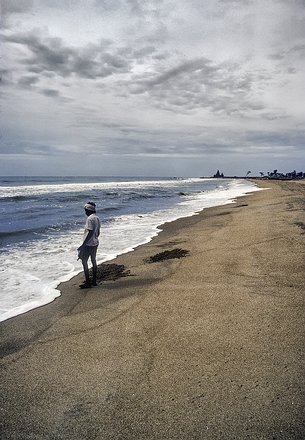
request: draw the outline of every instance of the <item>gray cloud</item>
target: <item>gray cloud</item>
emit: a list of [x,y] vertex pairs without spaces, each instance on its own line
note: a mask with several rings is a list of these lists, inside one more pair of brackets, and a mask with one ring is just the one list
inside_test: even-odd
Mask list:
[[150,79],[142,81],[143,86],[146,90],[158,85],[166,83],[182,75],[187,74],[191,72],[196,72],[199,70],[204,71],[208,75],[215,70],[215,69],[210,66],[210,61],[206,59],[202,58],[181,63],[177,66],[162,73]]
[[292,59],[298,60],[305,57],[305,44],[300,43],[293,46],[287,49],[283,50],[283,49],[270,55],[269,58],[276,61],[289,60],[294,60]]
[[0,76],[1,86],[8,85],[11,81],[11,73],[9,69],[7,68],[2,68],[4,67],[0,68]]
[[287,54],[296,54],[294,55],[299,56],[304,57],[305,53],[305,44],[297,44],[290,48],[287,52]]
[[37,73],[46,71],[53,72],[61,72],[61,76],[66,76],[70,73],[68,68],[69,60],[74,54],[74,50],[70,48],[64,47],[60,38],[48,38],[43,41],[37,34],[33,32],[25,33],[6,35],[2,36],[7,43],[14,43],[26,47],[31,53],[31,58],[28,57],[22,62],[29,66],[29,71]]
[[1,13],[4,15],[18,13],[22,13],[27,12],[31,10],[33,6],[33,0],[1,0]]
[[50,89],[42,89],[41,92],[42,93],[46,96],[51,97],[59,97],[59,92],[58,90]]
[[150,95],[156,106],[168,110],[178,112],[188,112],[200,108],[205,108],[215,113],[231,115],[247,116],[255,114],[264,110],[264,106],[261,101],[259,95],[255,90],[256,86],[265,87],[272,77],[262,70],[241,73],[239,65],[232,63],[224,63],[216,64],[205,58],[201,58],[177,64],[177,66],[159,73],[150,73],[141,77],[135,77],[129,85],[130,93],[140,95],[146,93]]
[[248,143],[256,145],[259,147],[261,145],[265,146],[267,145],[272,148],[278,146],[285,146],[288,148],[292,146],[300,151],[302,151],[304,147],[304,142],[305,132],[302,128],[301,130],[290,130],[280,131],[280,130],[276,132],[272,131],[261,132],[257,131],[248,131],[246,135],[243,135]]
[[140,0],[117,0],[114,2],[107,0],[95,0],[94,4],[96,8],[104,11],[111,12],[120,11],[124,10],[134,16],[137,16],[142,18],[148,15],[154,14],[158,17],[161,13],[163,4],[165,3],[164,0],[147,0],[144,2]]
[[[291,151],[296,152],[302,152],[303,147],[304,131],[268,131],[264,132],[250,131],[246,133],[238,132],[234,130],[224,130],[220,133],[217,129],[210,127],[208,135],[195,131],[171,132],[163,131],[156,131],[145,137],[141,136],[141,140],[139,143],[139,133],[134,132],[128,139],[121,137],[117,137],[100,140],[96,139],[99,146],[102,141],[105,146],[103,149],[104,154],[116,156],[149,156],[192,157],[216,156],[229,154],[238,155],[248,154],[255,155],[267,154],[275,156],[276,154],[285,155],[291,154]],[[94,152],[95,155],[99,150],[98,148]]]
[[64,97],[60,92],[58,89],[41,87],[39,84],[39,80],[40,80],[38,75],[27,75],[23,76],[18,80],[17,85],[22,89],[28,89],[34,90],[43,95],[52,98],[60,99],[63,102],[70,102],[73,100],[72,99]]
[[[29,50],[31,54],[23,62],[28,68],[29,72],[40,73],[54,73],[59,76],[66,77],[73,74],[83,78],[92,79],[103,78],[115,74],[128,72],[131,64],[131,59],[125,58],[119,53],[111,53],[104,47],[110,44],[103,39],[99,44],[91,44],[81,49],[70,46],[66,46],[60,38],[42,38],[36,33],[31,32],[29,33],[5,35],[3,37],[6,43],[17,44],[23,46]],[[139,56],[142,56],[140,51]]]
[[[292,151],[302,153],[304,142],[305,130],[281,130],[260,132],[254,131],[241,132],[233,129],[228,129],[220,131],[214,127],[206,127],[202,130],[198,127],[191,130],[179,129],[175,131],[163,130],[141,130],[128,128],[126,133],[119,136],[108,136],[98,137],[86,144],[86,155],[109,155],[121,157],[151,156],[190,157],[216,156],[230,154],[238,155],[245,154],[257,155],[266,154],[274,155],[278,154],[289,156]],[[70,147],[64,145],[55,147],[36,140],[36,142],[18,139],[11,140],[7,138],[0,149],[1,154],[25,154],[29,156],[36,154],[48,156],[63,154],[70,151]],[[82,154],[83,149],[80,147],[73,152]]]
[[255,0],[219,0],[217,1],[221,4],[228,4],[230,6],[235,6],[240,7],[242,5],[246,5],[246,6],[250,4],[254,4],[255,2]]
[[35,84],[39,81],[39,77],[35,75],[29,75],[21,77],[18,81],[18,85],[23,88],[27,88],[30,87]]
[[24,140],[17,137],[13,139],[6,135],[3,138],[3,142],[0,143],[0,154],[6,155],[28,155],[30,158],[33,153],[46,156],[51,154],[55,150],[51,146],[46,143],[44,144],[31,141]]

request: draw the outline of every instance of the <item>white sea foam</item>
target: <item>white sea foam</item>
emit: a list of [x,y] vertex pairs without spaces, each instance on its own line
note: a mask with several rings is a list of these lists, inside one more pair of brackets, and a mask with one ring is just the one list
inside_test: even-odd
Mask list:
[[[76,260],[76,250],[82,240],[82,229],[75,233],[54,237],[49,237],[35,241],[23,246],[15,246],[0,256],[0,281],[2,288],[2,294],[0,300],[0,321],[4,320],[53,301],[61,293],[56,288],[60,282],[69,280],[82,270],[81,263]],[[118,255],[132,250],[139,245],[149,242],[161,230],[157,227],[166,222],[174,221],[179,218],[191,216],[208,207],[232,203],[236,197],[259,190],[255,185],[243,180],[232,180],[228,186],[215,190],[193,194],[184,198],[176,207],[169,209],[164,209],[141,215],[137,214],[130,214],[117,217],[111,222],[103,227],[99,248],[98,259],[99,263],[111,260]],[[141,182],[141,187],[151,184],[148,182]],[[36,186],[32,191],[37,190],[42,191],[42,184],[38,190]],[[113,189],[114,184],[107,183]],[[168,180],[167,185],[172,183]],[[127,186],[131,182],[126,182]],[[79,185],[73,185],[74,188]]]
[[[177,181],[198,182],[203,180],[199,178],[189,178],[185,179],[156,180],[138,181],[122,181],[87,183],[75,183],[53,184],[32,185],[22,186],[0,186],[0,197],[4,198],[17,197],[24,197],[35,196],[53,193],[85,192],[89,190],[92,191],[100,189],[112,189],[110,190],[135,188],[142,189],[156,186],[156,184],[160,187],[169,187],[177,185]],[[212,179],[204,179],[208,181]]]

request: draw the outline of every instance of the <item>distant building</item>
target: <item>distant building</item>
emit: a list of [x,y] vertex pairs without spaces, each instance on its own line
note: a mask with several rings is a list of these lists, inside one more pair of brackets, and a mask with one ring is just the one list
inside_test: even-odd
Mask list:
[[222,172],[221,174],[219,170],[217,170],[216,174],[213,175],[213,178],[224,178],[224,174]]

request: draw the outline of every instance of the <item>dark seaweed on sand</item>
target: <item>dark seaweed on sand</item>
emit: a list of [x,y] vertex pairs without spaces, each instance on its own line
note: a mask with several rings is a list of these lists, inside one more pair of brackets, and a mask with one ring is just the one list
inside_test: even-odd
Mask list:
[[115,280],[119,278],[128,276],[130,275],[130,271],[125,269],[127,268],[123,265],[113,264],[101,264],[98,266],[97,273],[97,281]]
[[153,256],[149,257],[146,261],[150,263],[166,260],[171,259],[178,259],[186,256],[190,253],[188,252],[190,251],[179,248],[178,248],[171,250],[167,250],[163,252],[156,254]]

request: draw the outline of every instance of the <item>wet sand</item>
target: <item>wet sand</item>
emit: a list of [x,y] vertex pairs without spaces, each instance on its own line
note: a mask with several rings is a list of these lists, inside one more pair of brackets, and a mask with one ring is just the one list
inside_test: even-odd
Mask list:
[[304,439],[305,342],[304,307],[305,283],[305,182],[258,181],[259,186],[271,188],[237,199],[237,203],[205,210],[198,215],[164,225],[162,233],[148,243],[100,268],[100,286],[86,290],[80,290],[81,275],[61,285],[62,296],[50,304],[17,317],[0,323],[1,367],[0,408],[0,429],[3,439],[28,440],[113,439],[117,440],[264,439]]

